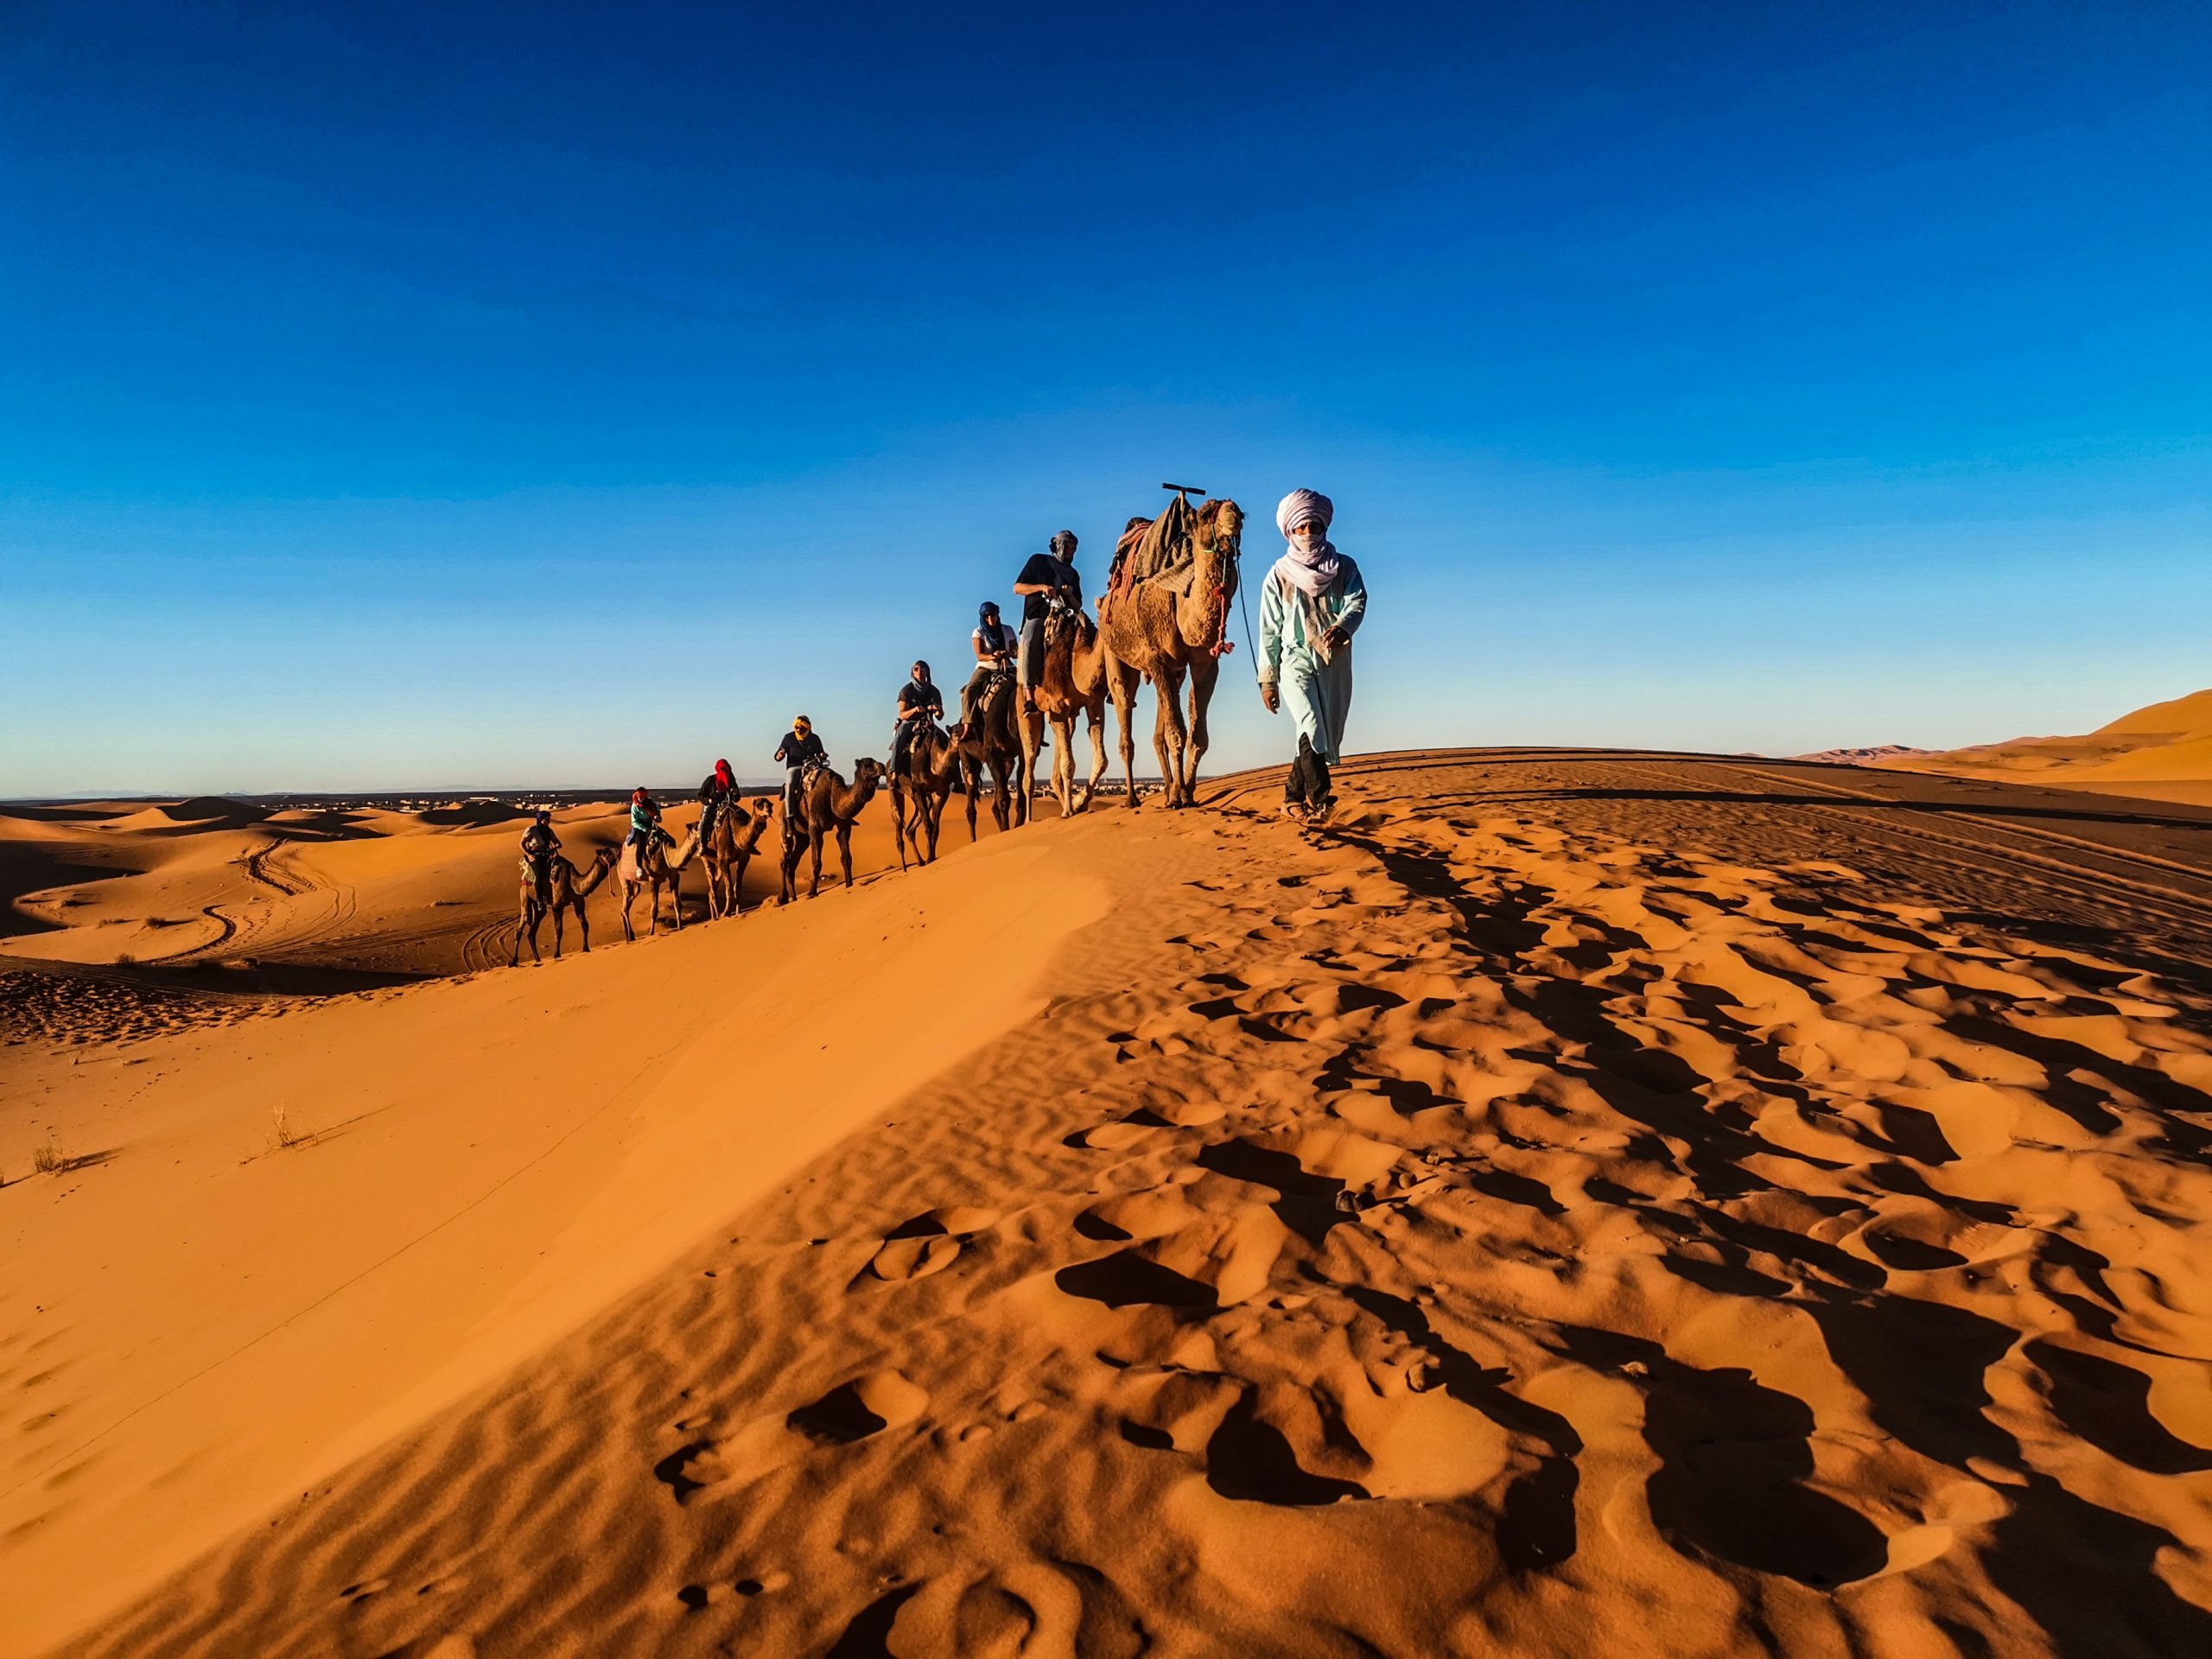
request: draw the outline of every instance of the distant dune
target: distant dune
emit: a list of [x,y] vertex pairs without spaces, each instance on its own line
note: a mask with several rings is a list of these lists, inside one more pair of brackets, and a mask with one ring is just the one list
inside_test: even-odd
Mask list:
[[1931,752],[1902,745],[1883,744],[1860,747],[1839,747],[1792,757],[1797,760],[1827,764],[1871,765],[1926,754]]
[[2200,804],[2212,804],[2212,688],[2133,711],[2086,735],[2025,737],[1941,753],[1916,752],[1872,760],[1872,764],[2000,781],[2031,781],[2040,785]]

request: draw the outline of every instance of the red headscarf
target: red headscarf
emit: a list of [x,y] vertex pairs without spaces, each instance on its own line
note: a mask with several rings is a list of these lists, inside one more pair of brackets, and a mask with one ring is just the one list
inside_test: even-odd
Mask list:
[[715,774],[725,788],[734,787],[734,778],[730,763],[725,759],[716,760],[715,766]]

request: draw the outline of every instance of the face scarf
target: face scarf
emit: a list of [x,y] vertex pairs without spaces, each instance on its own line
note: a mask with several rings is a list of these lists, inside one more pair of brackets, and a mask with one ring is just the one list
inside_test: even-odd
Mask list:
[[1318,599],[1338,577],[1343,561],[1325,534],[1333,518],[1333,505],[1330,499],[1312,490],[1300,489],[1285,497],[1278,507],[1277,522],[1289,545],[1284,556],[1278,561],[1272,572],[1309,597]]

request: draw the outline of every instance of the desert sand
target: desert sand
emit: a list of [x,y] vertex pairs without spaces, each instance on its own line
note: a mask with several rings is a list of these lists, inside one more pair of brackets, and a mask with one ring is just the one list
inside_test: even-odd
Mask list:
[[[1280,772],[1210,784],[1199,811],[1094,810],[892,872],[881,807],[859,887],[627,945],[599,904],[589,957],[479,972],[512,904],[512,825],[297,824],[145,819],[143,806],[3,820],[7,894],[29,913],[0,988],[0,1646],[118,1655],[991,1654],[2173,1654],[2212,1646],[2212,810],[1914,774],[1707,757],[1489,750],[1367,757],[1345,769],[1338,823],[1307,833],[1274,817]],[[587,808],[563,824],[570,845],[620,826]]]
[[1876,763],[1901,769],[1938,772],[1955,776],[2019,782],[2148,799],[2212,804],[2212,689],[2137,709],[2082,737],[2030,737],[1942,753],[1910,751]]

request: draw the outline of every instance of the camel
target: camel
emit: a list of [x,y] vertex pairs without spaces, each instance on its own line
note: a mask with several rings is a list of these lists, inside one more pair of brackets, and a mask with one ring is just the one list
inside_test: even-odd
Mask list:
[[588,867],[588,874],[557,854],[550,858],[545,899],[541,899],[539,887],[525,868],[521,880],[520,910],[510,965],[518,965],[519,950],[526,934],[535,961],[542,961],[537,942],[540,925],[550,912],[555,929],[556,960],[563,952],[565,910],[573,908],[577,917],[585,954],[589,952],[589,934],[586,898],[600,886],[620,857],[616,849],[605,848],[594,855]]
[[894,836],[903,871],[908,868],[909,815],[911,810],[912,835],[918,862],[933,862],[937,856],[943,810],[961,769],[962,751],[951,736],[932,723],[909,741],[899,769],[890,776]]
[[741,909],[741,883],[747,866],[757,851],[767,825],[774,816],[774,797],[760,797],[747,804],[732,803],[717,814],[712,833],[703,845],[702,855],[707,868],[709,908],[710,919],[734,914]]
[[[1021,747],[1020,793],[1026,800],[1033,793],[1035,761],[1046,721],[1050,722],[1056,741],[1051,787],[1064,817],[1085,810],[1107,766],[1105,742],[1106,672],[1103,636],[1086,622],[1077,610],[1057,607],[1049,613],[1045,628],[1041,682],[1037,690],[1037,709],[1025,713],[1020,722]],[[1077,714],[1088,715],[1093,761],[1090,775],[1077,795],[1072,745]]]
[[[1120,725],[1120,750],[1131,809],[1140,804],[1134,778],[1133,710],[1141,677],[1151,681],[1157,700],[1154,742],[1169,807],[1192,806],[1200,760],[1208,746],[1207,712],[1217,675],[1219,657],[1230,650],[1227,617],[1238,585],[1242,511],[1231,499],[1209,501],[1193,514],[1185,505],[1179,514],[1190,521],[1191,562],[1153,575],[1141,575],[1125,588],[1111,591],[1100,606],[1100,626],[1106,653],[1105,678]],[[1185,673],[1192,686],[1187,725],[1179,699]],[[1133,519],[1130,540],[1140,534]]]
[[639,880],[622,879],[622,922],[626,941],[634,941],[631,914],[635,898],[641,890],[649,892],[651,935],[658,936],[658,899],[664,885],[670,892],[674,931],[681,931],[680,873],[701,852],[701,841],[696,828],[673,853],[670,852],[664,841],[658,836],[645,847],[639,860]]
[[[1017,690],[1012,672],[994,675],[976,696],[974,714],[954,734],[966,804],[966,817],[972,843],[977,837],[977,803],[987,768],[993,782],[993,816],[1000,830],[1009,828],[1010,778],[1021,767],[1021,750],[1014,711]],[[1020,798],[1019,822],[1027,822],[1027,792]]]
[[870,757],[855,760],[854,782],[849,785],[834,771],[823,766],[802,783],[801,813],[786,819],[781,867],[783,903],[795,901],[797,868],[803,852],[811,848],[812,870],[807,897],[818,893],[824,842],[834,833],[838,845],[845,887],[852,886],[851,833],[856,819],[884,779],[882,763]]

